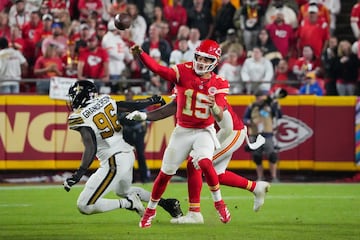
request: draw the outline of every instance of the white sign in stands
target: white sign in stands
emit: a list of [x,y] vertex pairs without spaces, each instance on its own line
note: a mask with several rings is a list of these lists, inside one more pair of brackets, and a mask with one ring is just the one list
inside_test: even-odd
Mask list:
[[77,80],[76,78],[70,78],[58,77],[54,77],[50,79],[50,85],[49,96],[51,99],[60,100],[67,100],[69,99],[67,95],[68,93],[69,88],[73,82]]

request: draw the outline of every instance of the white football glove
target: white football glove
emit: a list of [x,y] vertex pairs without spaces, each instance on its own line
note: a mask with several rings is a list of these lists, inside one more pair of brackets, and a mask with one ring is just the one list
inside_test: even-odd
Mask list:
[[130,120],[141,121],[145,121],[147,118],[147,114],[145,112],[141,112],[136,110],[130,113],[126,116],[126,119]]

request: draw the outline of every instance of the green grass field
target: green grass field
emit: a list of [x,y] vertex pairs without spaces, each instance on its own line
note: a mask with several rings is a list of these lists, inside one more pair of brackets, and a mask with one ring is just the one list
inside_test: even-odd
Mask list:
[[[159,207],[151,228],[141,230],[138,226],[139,218],[136,213],[121,209],[106,213],[88,216],[82,215],[76,210],[76,200],[83,186],[75,187],[68,193],[64,191],[61,185],[29,186],[0,186],[0,240],[58,240],[62,239],[73,240],[102,240],[121,239],[141,240],[164,239],[168,240],[185,239],[199,240],[203,239],[210,240],[216,239],[273,240],[341,240],[360,239],[360,184],[289,184],[273,184],[268,194],[263,208],[257,213],[252,211],[253,195],[246,191],[222,186],[222,194],[232,215],[232,221],[227,224],[222,224],[218,218],[208,191],[204,184],[202,195],[202,211],[205,221],[204,225],[174,225],[169,222],[170,216]],[[170,183],[164,197],[177,197],[181,202],[183,211],[187,213],[186,183]],[[145,184],[144,188],[151,190],[151,184]],[[111,194],[107,197],[116,197]]]

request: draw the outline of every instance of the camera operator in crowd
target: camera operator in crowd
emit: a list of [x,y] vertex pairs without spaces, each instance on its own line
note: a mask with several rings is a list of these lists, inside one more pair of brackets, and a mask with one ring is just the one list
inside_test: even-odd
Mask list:
[[264,171],[262,163],[263,157],[265,155],[269,161],[271,180],[273,182],[279,182],[277,174],[277,170],[278,154],[273,139],[276,126],[276,120],[282,117],[282,113],[277,99],[286,97],[287,93],[284,89],[277,89],[271,96],[266,91],[260,90],[256,91],[255,94],[256,100],[246,108],[243,119],[243,122],[248,126],[250,142],[254,142],[258,134],[261,134],[265,139],[265,144],[256,150],[250,150],[248,147],[247,150],[251,151],[252,158],[256,165],[257,181],[264,180]]

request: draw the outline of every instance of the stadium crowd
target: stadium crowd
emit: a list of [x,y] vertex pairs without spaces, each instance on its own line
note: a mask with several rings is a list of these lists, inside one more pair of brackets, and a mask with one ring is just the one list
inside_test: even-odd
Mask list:
[[[146,0],[2,0],[0,4],[0,93],[33,93],[46,94],[49,90],[49,79],[55,76],[82,79],[96,79],[97,84],[104,92],[119,93],[131,86],[137,86],[141,93],[151,94],[171,92],[172,86],[158,76],[150,72],[129,53],[129,47],[135,43],[139,45],[161,64],[168,66],[192,60],[194,50],[203,39],[212,39],[220,43],[222,50],[222,57],[216,71],[230,82],[232,94],[252,94],[259,89],[270,91],[279,87],[286,89],[289,94],[343,95],[360,95],[359,78],[360,41],[340,40],[336,35],[336,18],[341,8],[341,0]],[[360,0],[352,6],[350,21],[354,39],[360,39]],[[116,29],[113,19],[115,15],[126,11],[133,19],[131,27],[123,31]],[[32,81],[17,81],[31,79]]]

